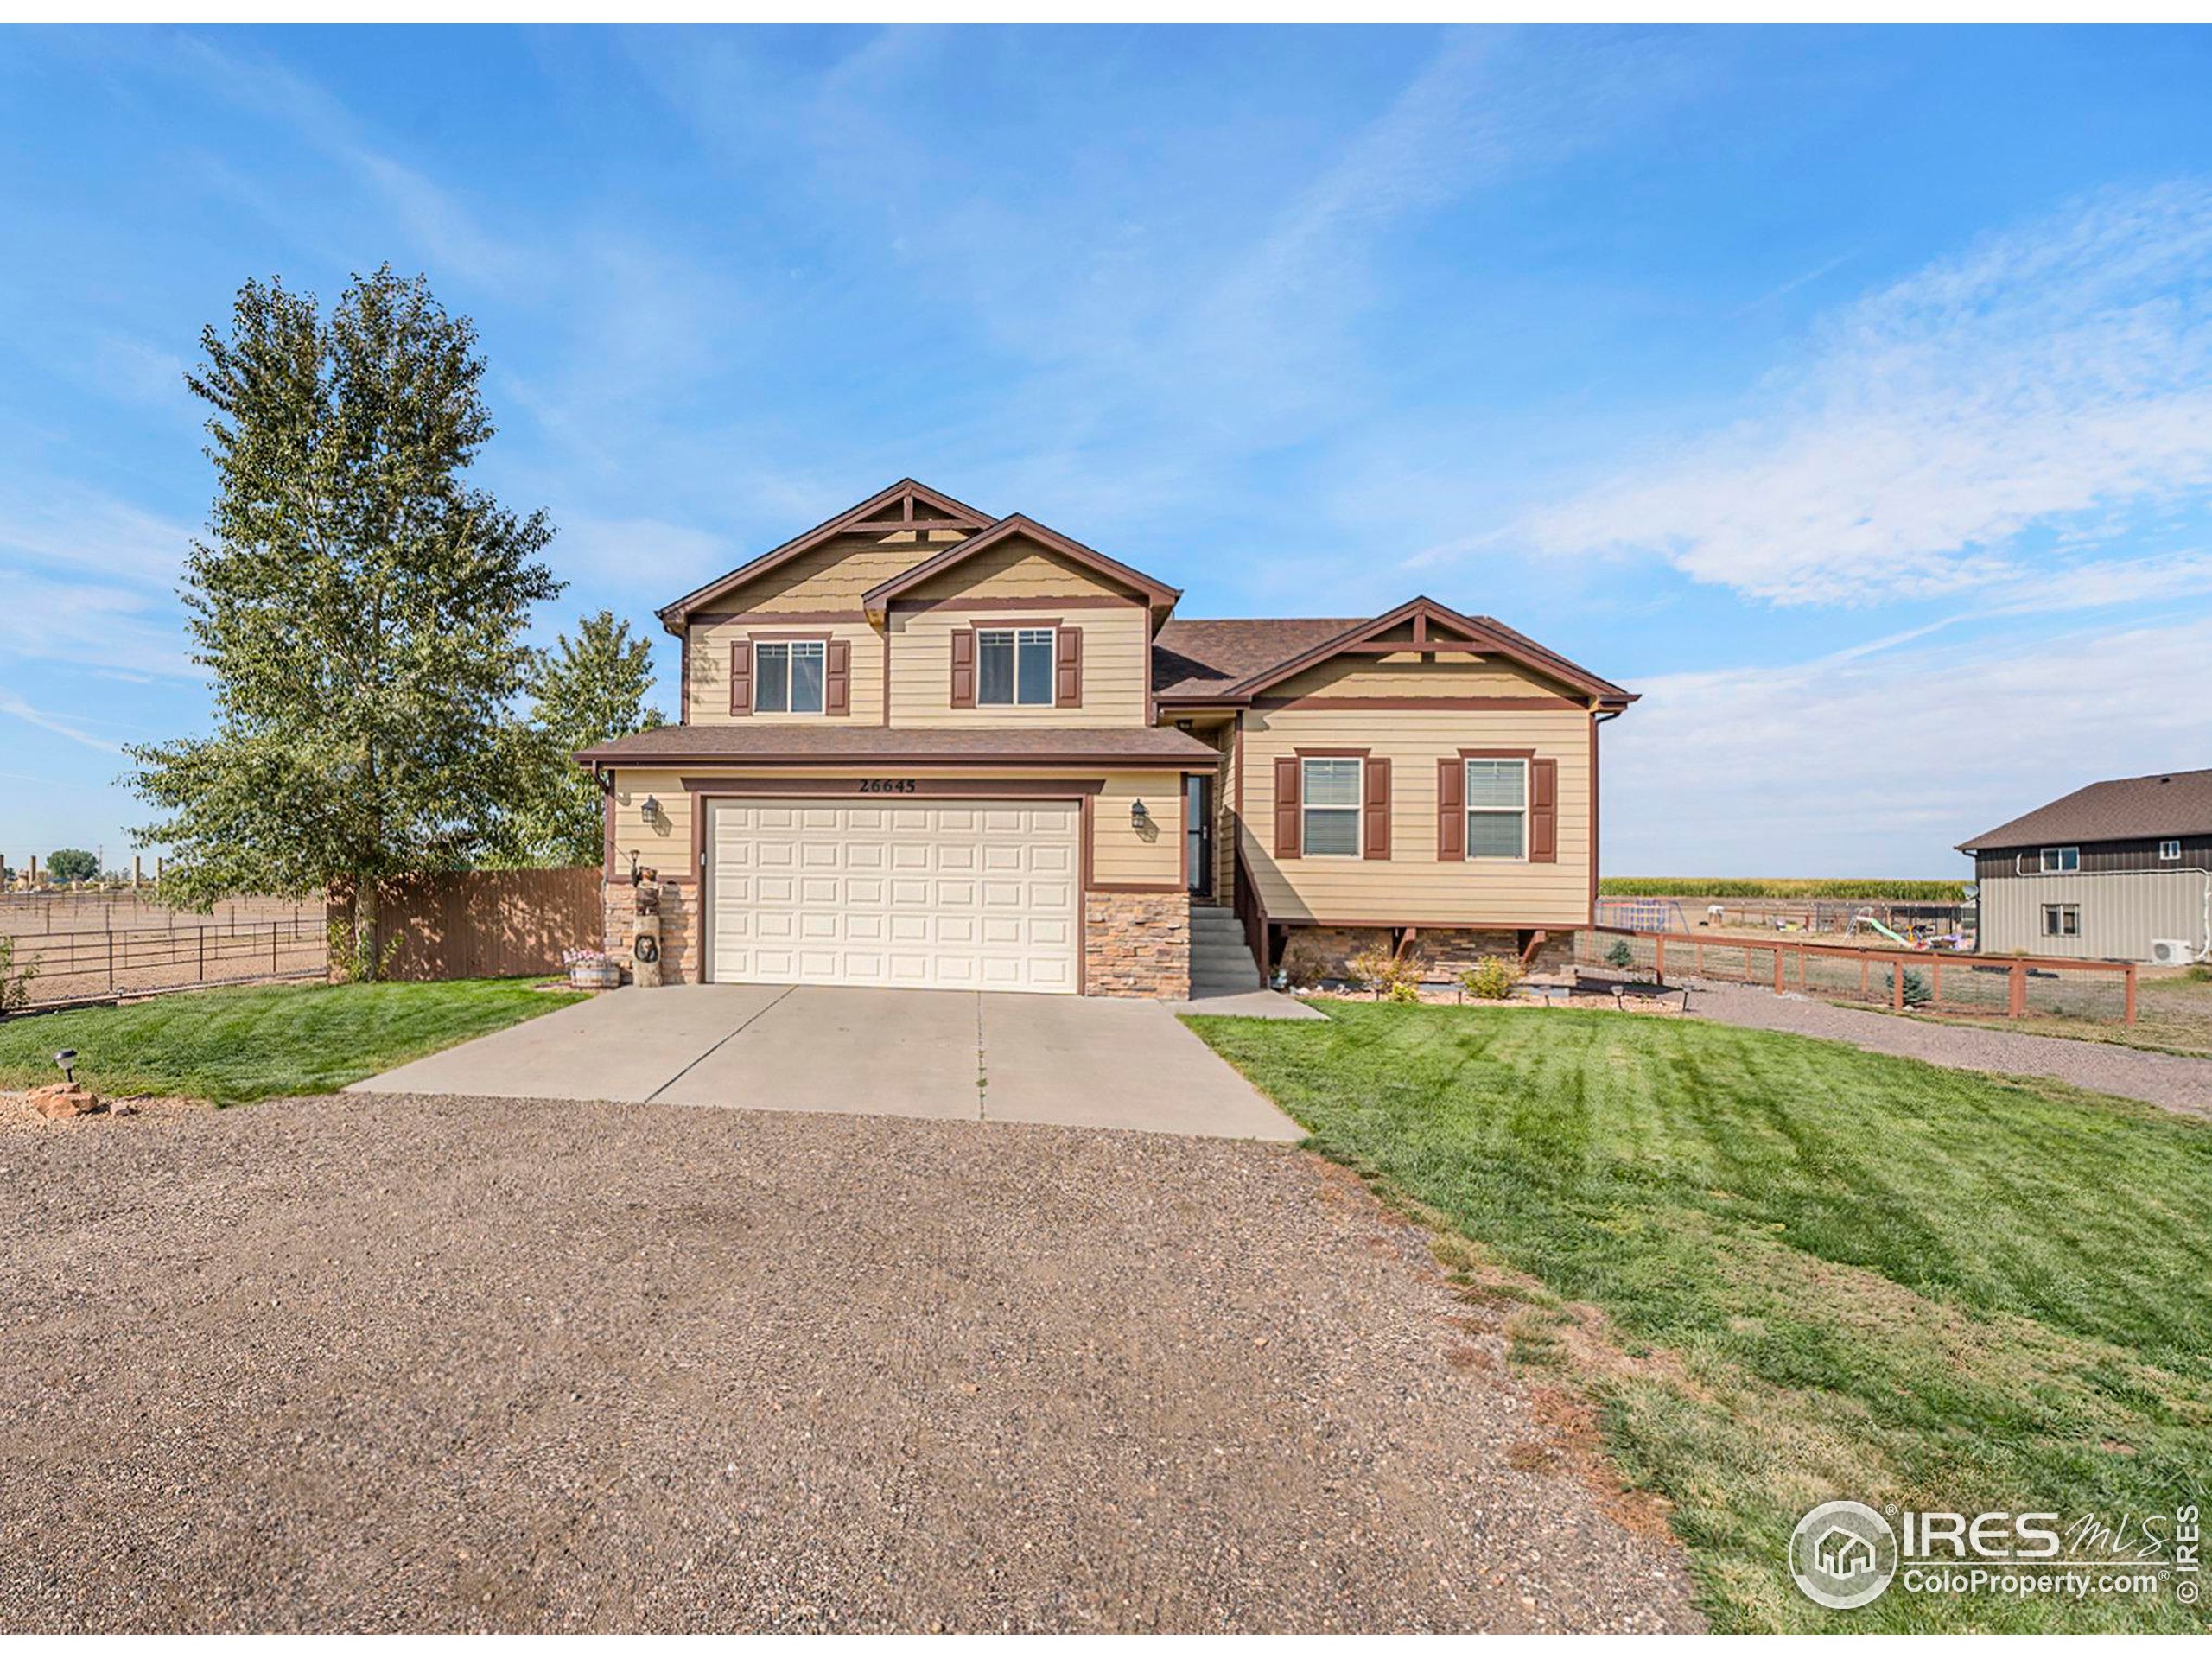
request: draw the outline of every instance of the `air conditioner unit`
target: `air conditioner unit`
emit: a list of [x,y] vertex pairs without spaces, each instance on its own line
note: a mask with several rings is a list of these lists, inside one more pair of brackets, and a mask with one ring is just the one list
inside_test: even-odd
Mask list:
[[2192,942],[2185,939],[2156,939],[2152,942],[2151,960],[2154,965],[2178,967],[2191,963],[2196,959],[2196,950]]

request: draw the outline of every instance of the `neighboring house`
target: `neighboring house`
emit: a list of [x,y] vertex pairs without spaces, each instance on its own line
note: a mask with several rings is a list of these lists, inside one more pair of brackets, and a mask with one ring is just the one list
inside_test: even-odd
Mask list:
[[1497,623],[1418,599],[1376,618],[1175,620],[1179,590],[1022,516],[997,518],[907,480],[676,601],[659,614],[682,644],[682,721],[582,752],[607,791],[607,948],[628,955],[632,862],[660,872],[665,970],[672,980],[990,988],[1179,998],[1246,986],[1299,938],[1308,972],[1333,972],[1349,952],[1408,938],[1445,968],[1485,953],[1558,953],[1590,918],[1597,873],[1598,728],[1633,696]]
[[2156,940],[2186,940],[2196,957],[2212,952],[2212,769],[2096,782],[1960,845],[1974,861],[1980,889],[1980,947],[1983,951],[2150,961]]

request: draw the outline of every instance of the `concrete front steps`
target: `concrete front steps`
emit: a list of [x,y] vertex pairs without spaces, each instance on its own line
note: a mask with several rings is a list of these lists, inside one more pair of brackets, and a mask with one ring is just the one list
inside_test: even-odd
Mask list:
[[1253,992],[1265,988],[1260,970],[1245,941],[1243,929],[1228,906],[1192,905],[1191,911],[1191,995],[1194,999]]

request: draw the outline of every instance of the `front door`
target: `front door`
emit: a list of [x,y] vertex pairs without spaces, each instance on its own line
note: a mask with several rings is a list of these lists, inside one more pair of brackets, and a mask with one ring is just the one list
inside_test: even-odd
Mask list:
[[1203,897],[1211,895],[1213,864],[1213,825],[1211,802],[1213,779],[1205,774],[1189,774],[1185,780],[1185,818],[1188,866],[1187,884],[1192,894]]

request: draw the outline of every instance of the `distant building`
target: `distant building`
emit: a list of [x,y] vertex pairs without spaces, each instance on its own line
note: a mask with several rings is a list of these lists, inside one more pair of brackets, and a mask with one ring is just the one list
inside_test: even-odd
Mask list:
[[2196,959],[2212,959],[2212,769],[2096,782],[1962,843],[1959,849],[1974,859],[1980,887],[1980,950],[1993,952],[2152,961],[2154,940],[2184,940]]

